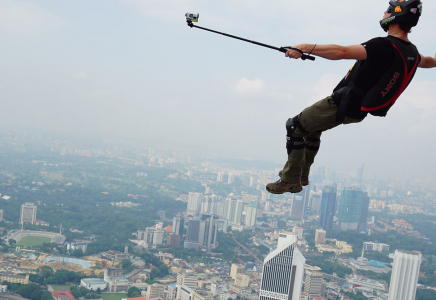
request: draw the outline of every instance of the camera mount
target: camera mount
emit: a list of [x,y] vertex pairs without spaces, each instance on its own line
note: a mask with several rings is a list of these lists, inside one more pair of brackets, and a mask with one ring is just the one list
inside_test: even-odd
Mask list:
[[[236,39],[247,42],[257,45],[272,49],[285,53],[289,50],[294,50],[299,52],[302,54],[301,58],[302,60],[306,60],[306,59],[314,61],[315,57],[305,54],[299,49],[290,46],[276,47],[262,43],[261,43],[243,38],[236,36],[217,31],[210,29],[198,26],[193,24],[193,21],[196,22],[198,21],[199,14],[192,14],[188,13],[184,16],[186,16],[187,25],[192,28],[198,28],[207,31],[219,34]],[[194,15],[195,18],[191,17]]]

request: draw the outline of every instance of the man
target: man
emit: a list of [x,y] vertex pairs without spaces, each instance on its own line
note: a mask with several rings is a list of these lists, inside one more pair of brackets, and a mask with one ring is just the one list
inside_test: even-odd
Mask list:
[[436,67],[436,57],[420,55],[415,46],[409,41],[408,36],[412,27],[416,26],[422,11],[422,4],[420,0],[389,1],[389,6],[380,22],[381,27],[388,33],[387,37],[372,39],[365,43],[351,46],[304,44],[292,46],[302,51],[294,50],[288,50],[285,56],[290,58],[299,59],[304,52],[332,60],[349,59],[354,59],[358,60],[353,67],[335,89],[332,95],[303,110],[299,115],[289,119],[286,124],[288,160],[283,169],[279,174],[281,178],[276,182],[267,184],[266,188],[270,193],[279,194],[286,192],[296,193],[301,191],[303,186],[308,185],[310,168],[318,151],[320,144],[320,137],[322,132],[340,125],[361,122],[369,113],[376,116],[384,116],[413,78],[417,67],[426,68]]

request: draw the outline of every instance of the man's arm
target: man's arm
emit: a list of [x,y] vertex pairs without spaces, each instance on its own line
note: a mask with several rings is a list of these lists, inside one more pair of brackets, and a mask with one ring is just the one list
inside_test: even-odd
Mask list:
[[[318,56],[331,60],[351,59],[360,60],[367,60],[367,53],[365,47],[361,45],[339,46],[341,45],[324,45],[304,44],[300,44],[292,47],[299,49],[304,53],[310,53],[312,50],[312,54]],[[297,59],[301,57],[301,53],[297,51],[293,50],[288,50],[284,56]]]
[[432,68],[436,67],[436,53],[434,59],[433,57],[420,55],[421,56],[421,60],[418,66],[421,68]]

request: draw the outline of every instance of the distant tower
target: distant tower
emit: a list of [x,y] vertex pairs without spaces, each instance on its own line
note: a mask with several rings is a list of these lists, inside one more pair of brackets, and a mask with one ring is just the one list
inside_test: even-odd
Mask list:
[[322,271],[319,267],[306,265],[305,268],[305,276],[304,293],[307,297],[307,299],[313,299],[318,297],[322,297],[324,293],[323,275]]
[[324,230],[332,230],[333,220],[334,215],[336,210],[336,200],[337,190],[336,186],[328,186],[323,189],[322,193],[321,204],[319,212],[319,216],[318,223]]
[[360,188],[361,186],[362,188],[363,180],[364,168],[365,164],[363,164],[357,171],[357,182]]
[[4,210],[2,209],[0,209],[0,221],[4,220],[3,219],[4,214]]
[[128,246],[125,246],[125,248],[124,253],[127,254],[128,254]]
[[389,300],[415,300],[420,267],[421,263],[422,256],[420,252],[413,252],[396,250],[395,253],[392,272],[390,284],[389,295]]
[[279,236],[277,248],[268,255],[264,261],[263,270],[260,289],[259,300],[300,300],[304,274],[305,259],[297,247],[298,238],[295,233],[283,232],[279,234]]
[[338,203],[338,219],[341,230],[350,230],[363,231],[366,229],[369,203],[369,198],[366,193],[359,189],[351,188],[343,188]]
[[193,215],[198,215],[199,211],[200,213],[201,206],[203,199],[203,194],[201,193],[196,193],[190,192],[188,196],[188,202],[187,209],[187,213]]
[[291,206],[290,217],[295,220],[301,220],[303,219],[304,207],[304,195],[301,191],[300,193],[292,195],[292,202]]
[[250,200],[247,208],[245,221],[245,225],[251,227],[255,226],[256,221],[257,209],[257,201],[255,200]]
[[29,223],[33,225],[35,224],[36,220],[37,206],[32,203],[28,202],[27,202],[21,205],[20,221],[20,224]]

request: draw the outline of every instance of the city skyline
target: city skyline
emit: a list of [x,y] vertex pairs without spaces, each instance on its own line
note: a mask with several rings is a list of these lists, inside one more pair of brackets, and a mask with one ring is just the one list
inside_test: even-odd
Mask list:
[[[186,24],[184,15],[188,10],[200,13],[199,25],[278,46],[293,45],[304,42],[323,44],[359,44],[377,36],[386,35],[378,24],[387,6],[378,1],[370,0],[365,7],[356,12],[354,5],[308,0],[307,5],[312,8],[308,24],[302,25],[307,18],[293,3],[282,0],[270,3],[244,1],[217,3],[208,3],[195,0],[189,2],[124,0],[61,4],[52,1],[35,3],[28,1],[7,0],[0,3],[0,36],[7,46],[1,48],[0,90],[4,98],[3,109],[9,113],[0,120],[1,128],[88,135],[93,137],[130,138],[158,144],[190,146],[205,154],[216,155],[221,158],[244,158],[271,161],[282,164],[286,157],[284,123],[308,105],[329,95],[354,62],[350,61],[333,62],[318,58],[315,62],[291,61],[278,52],[190,28]],[[410,86],[397,102],[387,118],[369,118],[361,124],[345,126],[326,133],[315,164],[337,169],[356,170],[365,162],[365,171],[381,177],[402,174],[408,178],[435,178],[436,161],[428,158],[428,149],[434,148],[434,141],[425,137],[435,134],[436,107],[434,103],[436,76],[433,71],[419,70]],[[423,16],[410,37],[424,55],[433,55],[436,43],[427,36],[426,28],[436,28],[432,15],[436,5],[425,3]],[[334,12],[334,18],[326,18],[325,10]],[[344,28],[343,24],[360,24],[355,28]],[[413,147],[408,145],[420,144],[425,139],[425,147]],[[178,45],[177,56],[169,50]],[[404,120],[414,120],[413,124]]]

